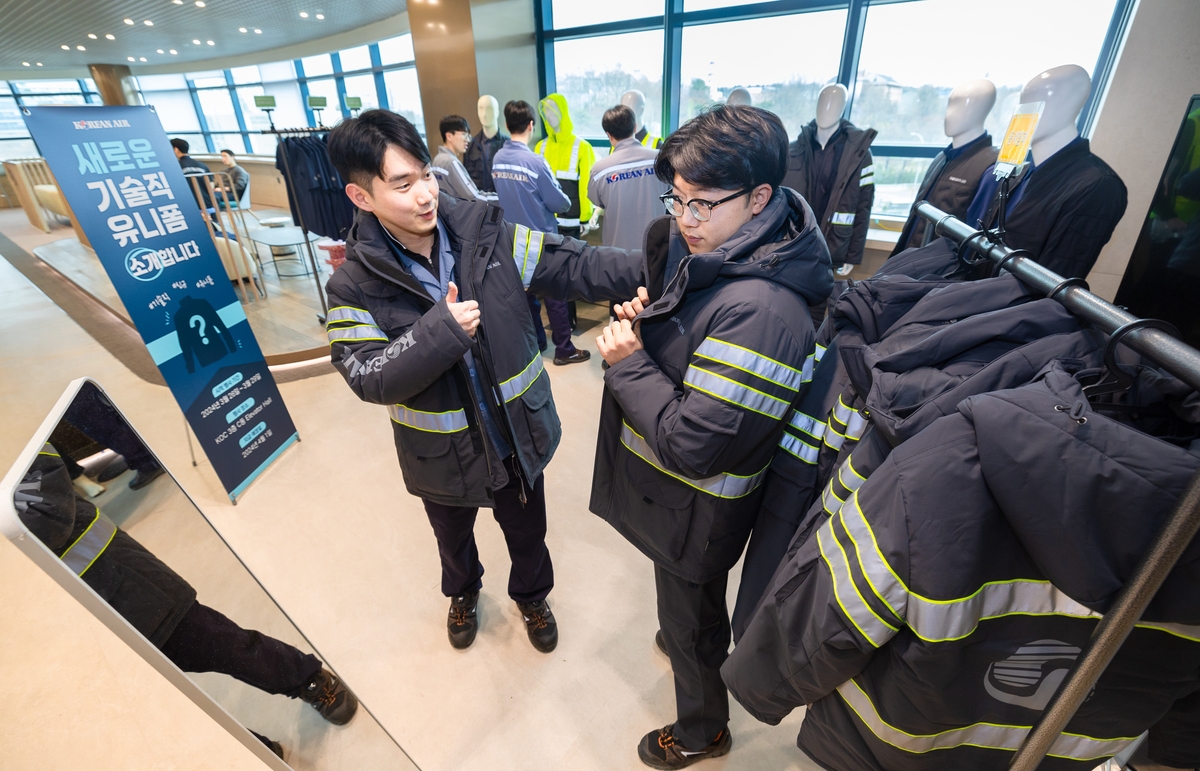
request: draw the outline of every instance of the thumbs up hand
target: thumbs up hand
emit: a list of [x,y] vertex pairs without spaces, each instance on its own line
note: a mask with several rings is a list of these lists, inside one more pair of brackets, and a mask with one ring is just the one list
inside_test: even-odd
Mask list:
[[476,330],[480,323],[480,314],[478,302],[473,300],[458,303],[458,288],[454,282],[449,282],[446,297],[446,301],[448,309],[455,320],[469,336],[474,337]]

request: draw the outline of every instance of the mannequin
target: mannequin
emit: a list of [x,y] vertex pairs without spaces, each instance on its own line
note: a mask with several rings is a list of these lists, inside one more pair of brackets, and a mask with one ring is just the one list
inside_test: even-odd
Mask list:
[[730,93],[727,99],[727,104],[732,105],[737,105],[752,106],[752,97],[750,93],[746,88],[740,87],[736,87]]
[[877,132],[873,129],[860,129],[842,117],[847,99],[847,90],[842,84],[830,84],[819,93],[816,118],[805,126],[797,139],[790,144],[788,169],[783,184],[799,192],[813,209],[830,251],[831,260],[839,275],[849,275],[854,265],[862,262],[874,193],[873,162],[869,148]]
[[477,102],[477,114],[482,127],[481,131],[473,137],[463,157],[463,164],[472,180],[480,191],[494,192],[495,188],[491,174],[492,159],[497,151],[502,147],[507,138],[500,130],[499,121],[499,104],[497,99],[490,95],[481,95]]
[[636,130],[634,136],[643,146],[653,149],[657,149],[661,146],[662,138],[650,134],[646,128],[643,120],[646,104],[645,95],[639,90],[634,89],[624,92],[619,103],[631,109],[635,117]]
[[897,254],[907,248],[922,245],[932,238],[932,231],[928,229],[926,221],[915,213],[915,204],[923,200],[956,217],[963,218],[980,185],[983,174],[995,163],[998,152],[983,126],[996,101],[996,88],[988,79],[968,81],[957,86],[950,94],[944,121],[944,130],[952,143],[935,157],[920,185],[907,221],[891,255]]
[[[1021,94],[1021,103],[1041,102],[1045,105],[1033,138],[1031,150],[1033,163],[1022,166],[1009,181],[1010,193],[1005,215],[1005,242],[1012,248],[1029,250],[1038,262],[1065,277],[1086,277],[1127,207],[1127,189],[1117,174],[1102,160],[1091,153],[1088,140],[1079,136],[1075,123],[1090,91],[1090,78],[1081,66],[1064,65],[1041,72],[1027,83]],[[967,212],[966,222],[992,228],[999,223],[1000,188],[990,168],[983,176],[978,191]]]

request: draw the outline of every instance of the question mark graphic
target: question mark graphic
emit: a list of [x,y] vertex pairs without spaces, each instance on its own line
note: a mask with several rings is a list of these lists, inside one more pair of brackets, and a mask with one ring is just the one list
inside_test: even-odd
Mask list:
[[189,327],[194,328],[198,326],[202,341],[205,346],[209,343],[208,337],[206,335],[206,323],[203,317],[199,315],[194,315],[189,320]]

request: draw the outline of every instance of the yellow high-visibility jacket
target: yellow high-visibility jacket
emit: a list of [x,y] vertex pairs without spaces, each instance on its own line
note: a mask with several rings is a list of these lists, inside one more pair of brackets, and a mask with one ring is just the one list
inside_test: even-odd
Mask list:
[[[559,227],[577,227],[591,218],[593,207],[587,196],[590,172],[595,160],[595,152],[591,145],[574,134],[566,97],[555,92],[539,102],[539,111],[548,137],[535,145],[535,151],[545,159],[571,201],[573,206],[566,212],[558,215]],[[548,110],[551,117],[547,118]]]

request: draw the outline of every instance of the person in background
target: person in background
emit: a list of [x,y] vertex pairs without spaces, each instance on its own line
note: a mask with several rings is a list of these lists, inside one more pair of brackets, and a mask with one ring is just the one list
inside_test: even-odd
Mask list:
[[440,190],[462,200],[473,200],[485,202],[497,202],[497,195],[493,192],[482,192],[474,183],[460,159],[466,152],[471,140],[469,124],[464,117],[457,115],[449,115],[442,118],[439,125],[439,132],[442,138],[442,144],[432,162],[432,170],[437,177]]
[[221,149],[220,154],[225,170],[231,177],[234,187],[233,203],[239,203],[249,184],[250,180],[248,172],[237,164],[234,152],[228,149]]
[[[544,234],[558,234],[559,228],[555,214],[568,211],[572,205],[544,159],[530,150],[528,143],[534,131],[534,111],[530,104],[520,99],[507,102],[504,108],[505,121],[511,137],[496,154],[491,171],[499,201],[507,221]],[[567,302],[544,297],[555,346],[554,365],[565,365],[587,361],[590,357],[590,351],[576,349],[572,341]],[[534,293],[526,292],[540,350],[546,350],[546,341],[538,300]]]
[[[200,176],[211,173],[208,167],[192,158],[189,154],[190,144],[182,138],[172,138],[170,142],[185,177]],[[203,180],[197,180],[197,186],[199,190],[199,196],[196,201],[202,208],[210,210],[214,209]],[[189,188],[192,183],[189,179]]]
[[612,146],[612,152],[592,167],[587,196],[595,205],[603,208],[602,244],[632,251],[642,249],[644,236],[651,221],[661,213],[660,196],[666,192],[668,186],[658,179],[653,169],[659,151],[642,145],[635,137],[636,118],[630,107],[619,105],[604,113],[601,124]]

